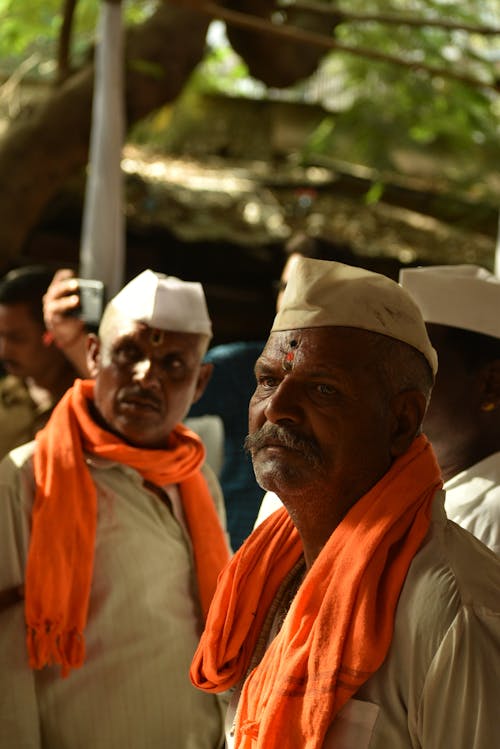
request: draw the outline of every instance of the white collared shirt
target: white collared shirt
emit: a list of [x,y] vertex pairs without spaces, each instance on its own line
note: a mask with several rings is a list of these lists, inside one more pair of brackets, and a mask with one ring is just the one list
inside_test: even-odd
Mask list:
[[465,528],[484,543],[498,555],[500,555],[500,451],[493,454],[447,481],[444,488],[446,489],[445,507],[448,517]]

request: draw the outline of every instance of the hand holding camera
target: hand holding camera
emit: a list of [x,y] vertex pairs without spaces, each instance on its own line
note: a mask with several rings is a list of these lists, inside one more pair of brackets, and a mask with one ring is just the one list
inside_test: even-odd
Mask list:
[[62,269],[57,271],[43,299],[44,321],[51,340],[62,350],[84,377],[88,376],[86,365],[86,340],[87,332],[96,332],[103,311],[104,303],[104,287],[101,281],[91,281],[77,278],[71,269]]

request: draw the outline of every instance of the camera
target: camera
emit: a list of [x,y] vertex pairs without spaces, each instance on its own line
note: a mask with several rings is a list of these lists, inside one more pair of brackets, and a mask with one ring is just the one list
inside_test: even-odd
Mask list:
[[97,330],[104,310],[105,298],[105,288],[103,282],[96,280],[82,279],[78,277],[78,292],[81,304],[72,311],[73,315],[83,320],[88,328],[92,330]]

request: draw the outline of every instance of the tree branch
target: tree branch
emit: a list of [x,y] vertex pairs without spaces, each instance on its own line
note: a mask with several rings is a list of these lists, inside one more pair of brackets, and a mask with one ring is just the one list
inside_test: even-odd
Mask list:
[[[93,63],[89,63],[67,78],[61,85],[53,88],[43,97],[26,105],[18,119],[7,128],[0,141],[0,266],[6,268],[21,251],[31,230],[36,224],[46,206],[71,176],[75,175],[87,163],[94,73]],[[129,125],[178,96],[189,76],[203,57],[208,19],[185,9],[176,8],[169,2],[160,3],[156,11],[146,22],[126,29],[126,97],[127,119]],[[163,71],[163,75],[152,76],[147,66]],[[22,220],[13,220],[19,213],[22,205]]]
[[468,33],[490,36],[500,35],[500,28],[481,25],[474,25],[439,19],[421,18],[413,18],[405,15],[383,14],[360,14],[342,10],[337,6],[305,0],[281,0],[277,0],[284,10],[289,8],[307,11],[322,15],[334,17],[343,21],[360,23],[375,22],[386,25],[398,25],[416,27],[424,27],[439,28],[451,31],[464,31]]
[[193,0],[170,0],[174,4],[189,8],[225,21],[229,24],[248,29],[321,47],[327,50],[334,50],[386,63],[394,64],[414,71],[420,70],[434,77],[448,78],[475,88],[486,88],[500,93],[500,81],[494,80],[490,82],[452,70],[428,64],[421,61],[413,61],[374,50],[345,44],[325,35],[303,30],[295,26],[284,24],[277,25],[270,20],[222,7],[216,3]]
[[64,0],[62,12],[62,24],[58,43],[57,58],[57,83],[62,83],[70,74],[70,49],[73,20],[77,2],[77,0]]

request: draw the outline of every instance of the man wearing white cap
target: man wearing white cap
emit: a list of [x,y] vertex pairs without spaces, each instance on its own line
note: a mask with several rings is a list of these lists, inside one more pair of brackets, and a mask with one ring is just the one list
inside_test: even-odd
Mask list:
[[257,387],[250,403],[248,447],[260,485],[277,493],[285,505],[265,520],[246,541],[221,574],[204,631],[191,668],[192,683],[210,693],[233,689],[227,725],[227,745],[236,749],[444,749],[490,749],[500,745],[500,726],[497,715],[500,693],[500,562],[476,538],[445,518],[439,466],[421,427],[437,364],[419,309],[406,291],[386,277],[337,263],[301,258],[293,270],[267,344],[256,365]]
[[445,507],[448,516],[478,537],[496,553],[500,555],[500,280],[485,269],[474,265],[451,265],[406,269],[400,272],[400,284],[411,293],[421,309],[430,338],[439,355],[439,368],[431,401],[423,427],[435,450],[442,470],[446,492]]
[[148,271],[134,278],[107,306],[97,335],[89,337],[88,366],[94,380],[77,380],[57,406],[46,428],[39,433],[35,441],[10,453],[0,465],[0,734],[0,746],[60,749],[142,749],[167,746],[194,749],[215,749],[223,745],[222,712],[217,698],[200,694],[189,682],[188,669],[220,571],[230,555],[223,526],[224,509],[218,485],[204,463],[204,449],[199,438],[180,423],[194,400],[201,395],[211,371],[202,361],[212,334],[202,286]]

